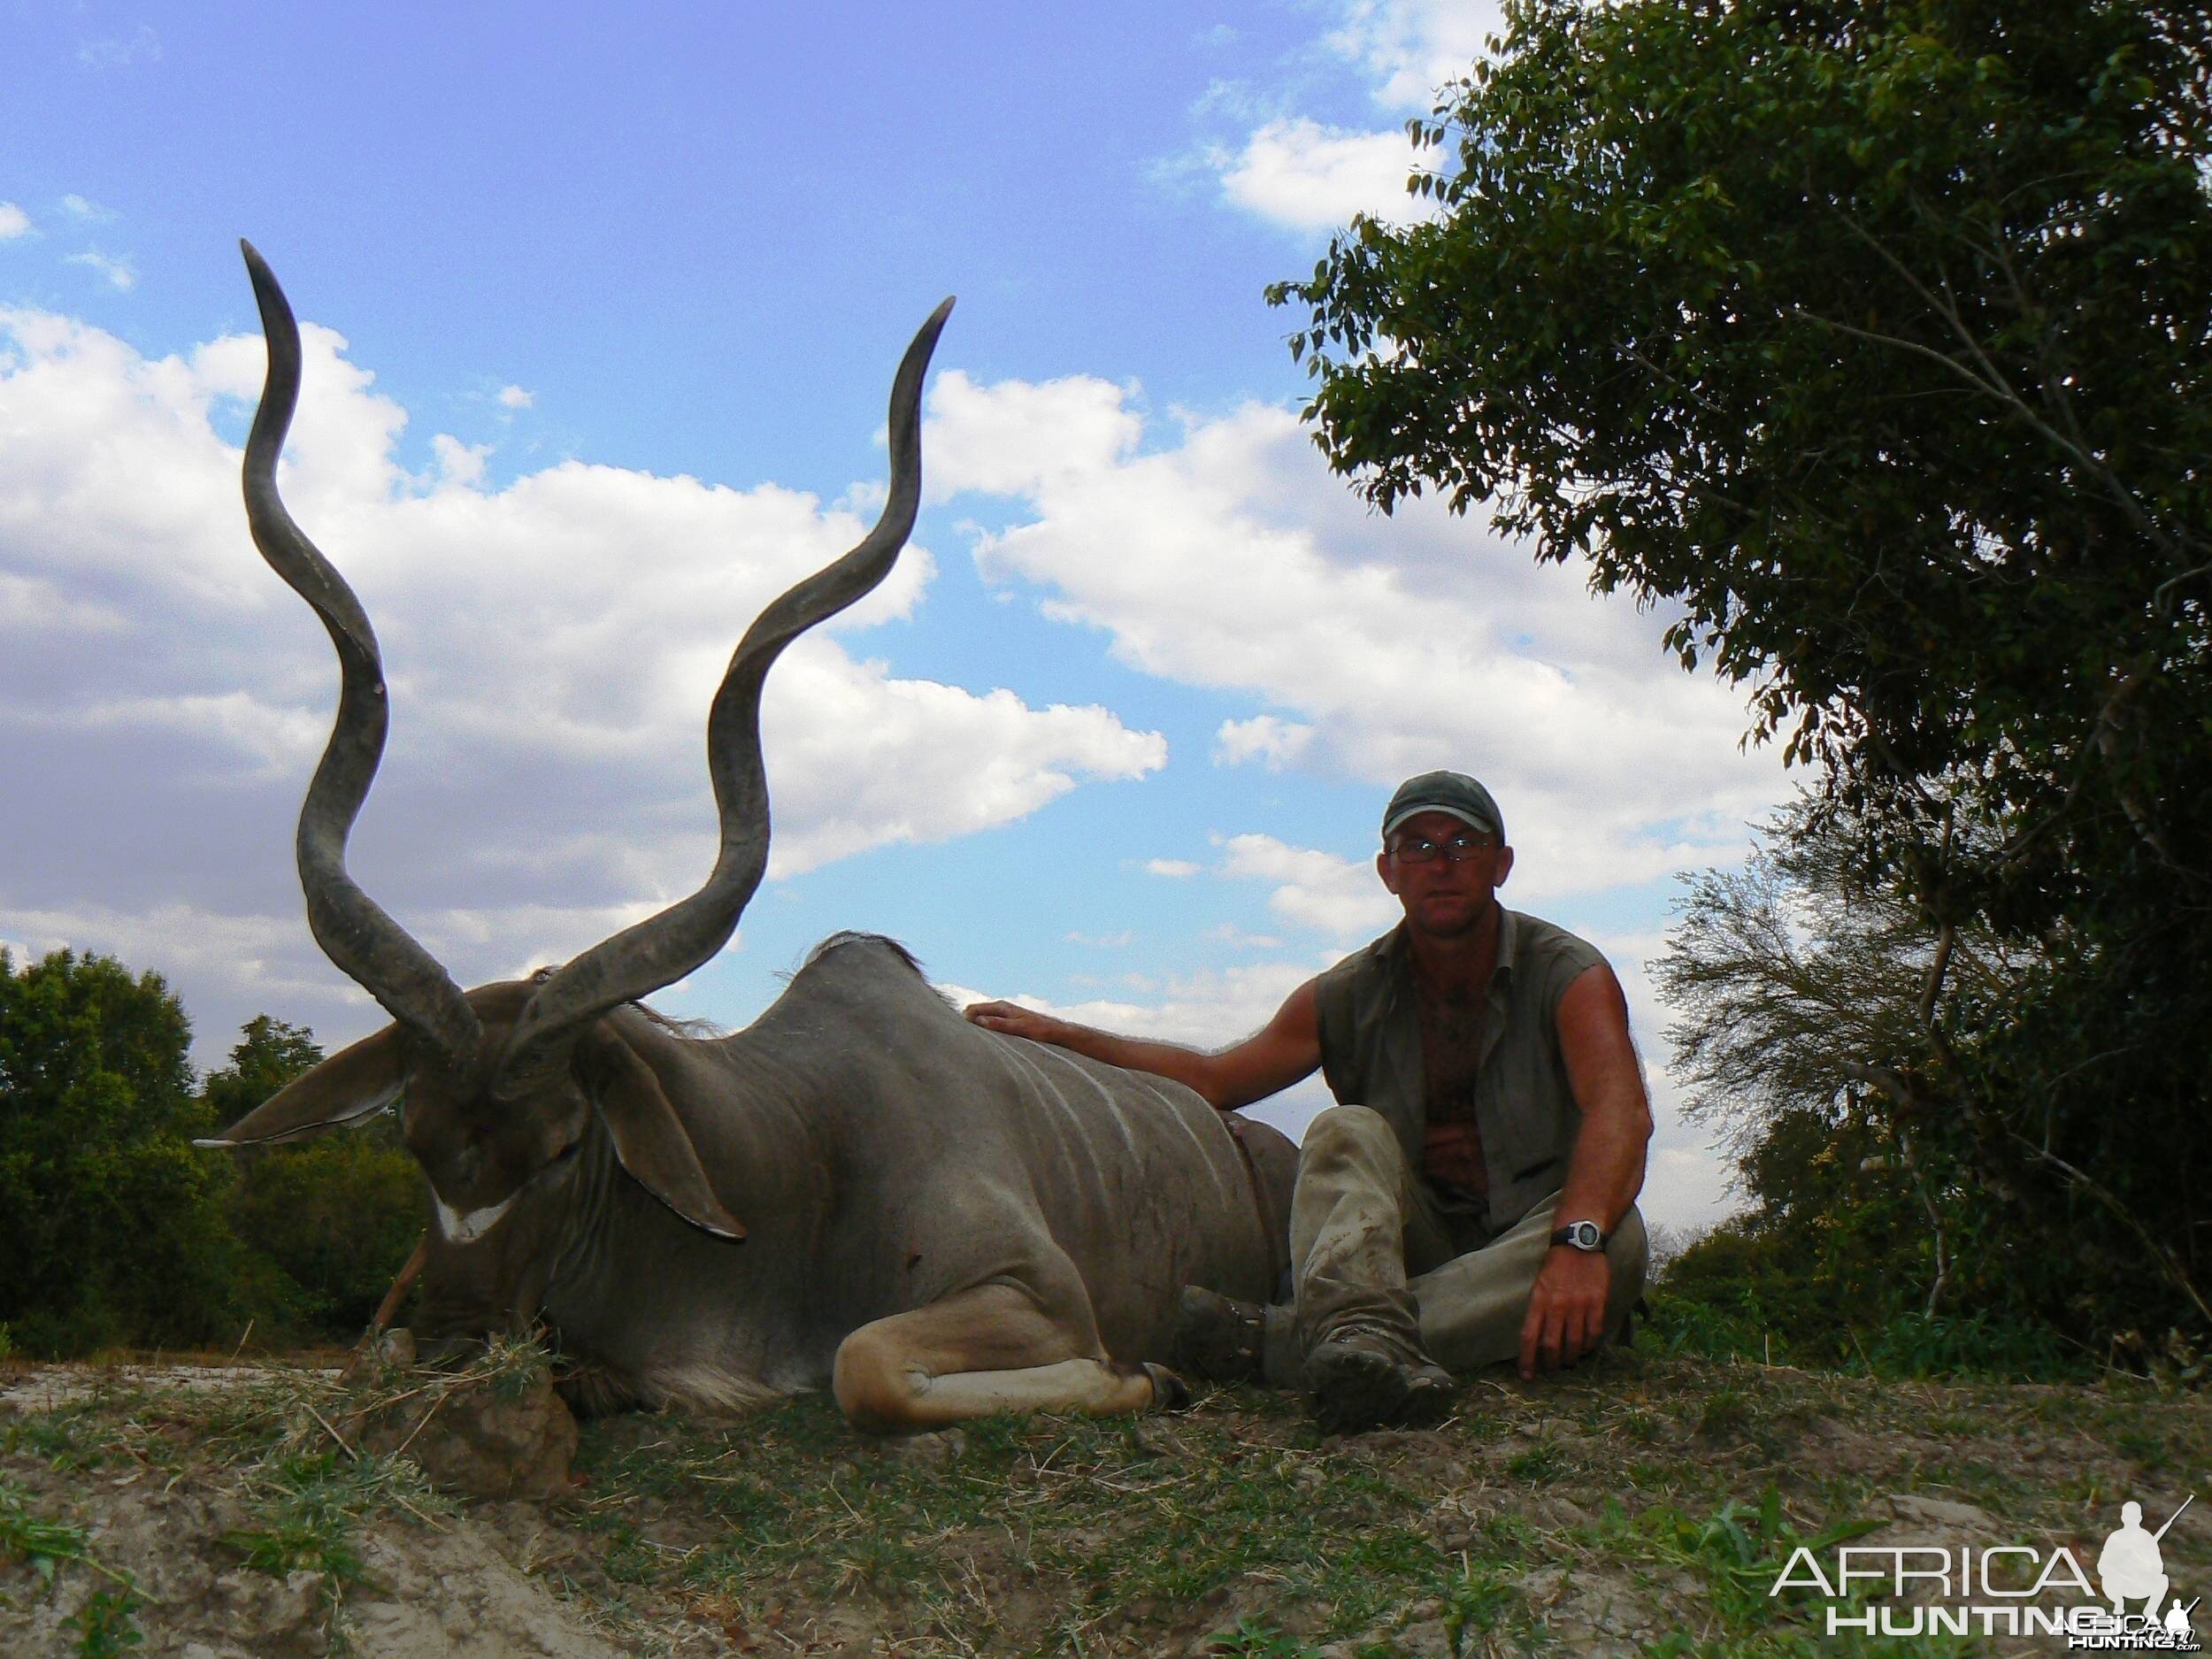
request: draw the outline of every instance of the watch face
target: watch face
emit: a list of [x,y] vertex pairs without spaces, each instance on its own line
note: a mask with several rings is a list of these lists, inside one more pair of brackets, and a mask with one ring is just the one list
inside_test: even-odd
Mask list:
[[1587,1251],[1594,1251],[1601,1248],[1601,1233],[1595,1222],[1585,1220],[1570,1224],[1566,1230],[1570,1236],[1570,1241],[1575,1248]]

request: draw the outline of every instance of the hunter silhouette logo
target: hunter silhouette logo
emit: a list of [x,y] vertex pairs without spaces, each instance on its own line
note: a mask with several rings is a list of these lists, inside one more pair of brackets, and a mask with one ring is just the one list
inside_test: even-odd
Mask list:
[[1824,1633],[1860,1632],[1884,1636],[1988,1635],[2062,1637],[2070,1650],[2200,1652],[2192,1618],[2199,1601],[2173,1599],[2161,1546],[2167,1533],[2194,1501],[2193,1494],[2154,1532],[2144,1527],[2142,1505],[2130,1500],[2095,1558],[2095,1583],[2070,1548],[1917,1544],[1839,1546],[1831,1569],[1803,1545],[1793,1553],[1769,1593],[1811,1589],[1825,1598]]
[[2131,1500],[2123,1505],[2121,1529],[2110,1534],[2098,1557],[2097,1569],[2101,1586],[2115,1615],[2124,1613],[2127,1600],[2144,1599],[2141,1613],[2147,1618],[2154,1617],[2170,1586],[2163,1569],[2160,1544],[2167,1531],[2193,1501],[2193,1494],[2154,1535],[2141,1526],[2141,1506]]
[[[2121,1528],[2110,1534],[2098,1556],[2097,1570],[2101,1592],[2110,1603],[2111,1616],[2120,1628],[2108,1632],[2075,1629],[2070,1647],[2116,1647],[2125,1650],[2197,1651],[2202,1645],[2195,1640],[2191,1617],[2198,1601],[2170,1602],[2162,1619],[2157,1614],[2170,1588],[2160,1546],[2167,1532],[2193,1502],[2193,1494],[2154,1533],[2141,1526],[2141,1505],[2131,1501],[2123,1505]],[[2139,1625],[2125,1604],[2139,1598],[2143,1601]]]

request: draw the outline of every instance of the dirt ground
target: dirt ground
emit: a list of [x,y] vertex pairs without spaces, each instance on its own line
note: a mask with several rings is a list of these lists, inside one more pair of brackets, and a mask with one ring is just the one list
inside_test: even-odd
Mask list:
[[[904,1442],[863,1440],[815,1397],[726,1423],[632,1414],[572,1427],[537,1356],[457,1385],[401,1368],[343,1383],[327,1365],[69,1367],[0,1375],[0,1655],[156,1655],[217,1659],[353,1653],[384,1659],[449,1655],[1233,1654],[1267,1659],[1551,1652],[1596,1655],[2059,1653],[2053,1637],[1823,1638],[1824,1598],[1781,1580],[1798,1546],[1831,1563],[1839,1544],[2068,1549],[2088,1569],[2131,1499],[2153,1527],[2198,1495],[2161,1542],[2178,1601],[2212,1588],[2212,1403],[2122,1379],[2088,1387],[1898,1383],[1629,1354],[1551,1384],[1478,1379],[1440,1429],[1322,1440],[1290,1398],[1220,1390],[1174,1417],[995,1420]],[[1916,1597],[1863,1596],[1846,1609],[1909,1616]]]

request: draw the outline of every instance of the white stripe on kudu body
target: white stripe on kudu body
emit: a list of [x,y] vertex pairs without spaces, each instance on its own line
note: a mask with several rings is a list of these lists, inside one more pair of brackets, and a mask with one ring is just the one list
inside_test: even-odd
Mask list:
[[1048,1100],[1051,1107],[1066,1126],[1066,1140],[1079,1149],[1102,1183],[1106,1179],[1105,1167],[1092,1138],[1084,1133],[1084,1121],[1038,1062],[1033,1054],[1051,1052],[1048,1048],[1017,1039],[1004,1045],[1000,1051],[1001,1057],[1008,1065],[1041,1089],[1041,1099]]
[[1110,1114],[1125,1148],[1133,1156],[1136,1150],[1136,1143],[1125,1115],[1124,1105],[1093,1073],[1062,1049],[1047,1046],[1041,1048],[1040,1052],[1073,1071],[1097,1094]]
[[1191,1141],[1201,1155],[1200,1162],[1208,1172],[1217,1191],[1232,1199],[1234,1192],[1225,1183],[1223,1170],[1196,1130],[1177,1108],[1174,1101],[1162,1091],[1148,1075],[1140,1072],[1131,1073],[1133,1081],[1158,1099],[1176,1124]]

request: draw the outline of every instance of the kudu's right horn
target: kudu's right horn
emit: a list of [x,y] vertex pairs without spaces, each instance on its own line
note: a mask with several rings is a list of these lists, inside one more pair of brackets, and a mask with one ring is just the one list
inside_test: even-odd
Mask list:
[[765,675],[781,650],[801,634],[856,602],[885,580],[911,530],[920,499],[920,397],[927,365],[955,300],[949,297],[938,306],[913,337],[894,380],[888,420],[891,476],[885,506],[870,534],[839,560],[794,586],[764,610],[739,644],[712,703],[708,726],[708,762],[719,813],[720,844],[714,869],[698,891],[596,945],[562,968],[537,990],[518,1023],[500,1068],[498,1089],[520,1094],[547,1067],[560,1064],[580,1029],[596,1015],[679,979],[711,958],[726,944],[765,871],[770,835],[769,803],[760,741],[759,711]]

